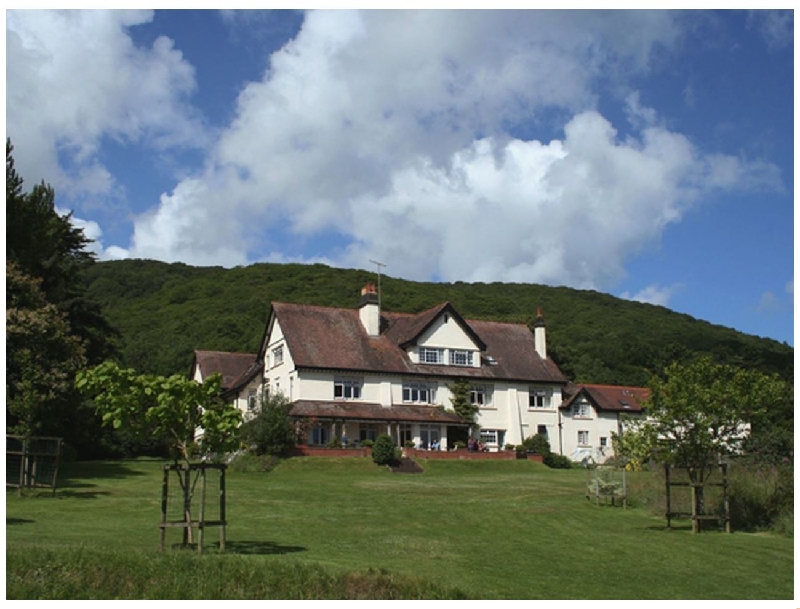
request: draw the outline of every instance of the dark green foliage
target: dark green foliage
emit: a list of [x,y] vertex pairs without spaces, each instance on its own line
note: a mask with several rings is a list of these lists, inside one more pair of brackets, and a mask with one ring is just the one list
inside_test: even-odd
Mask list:
[[253,452],[257,455],[277,455],[286,454],[296,444],[296,433],[295,424],[289,415],[291,404],[282,394],[263,399],[254,417],[242,425],[240,435],[242,442]]
[[[656,306],[623,300],[598,292],[533,284],[433,283],[414,282],[382,276],[383,309],[416,313],[448,299],[465,318],[532,323],[537,306],[543,309],[547,326],[549,355],[572,381],[645,386],[652,375],[674,360],[682,361],[698,353],[711,354],[719,363],[730,363],[791,378],[793,367],[793,348],[775,341],[747,335]],[[122,332],[121,349],[124,363],[145,371],[167,374],[188,371],[194,349],[257,352],[270,304],[273,300],[329,306],[356,307],[361,286],[376,279],[372,272],[315,265],[285,264],[256,264],[238,268],[200,267],[139,260],[101,262],[84,271],[90,295],[101,302],[109,318]],[[794,410],[787,405],[774,419],[792,419]]]
[[372,457],[374,462],[379,465],[388,465],[393,463],[396,459],[396,452],[394,442],[390,436],[385,434],[383,434],[378,436],[372,448]]
[[523,445],[526,451],[527,452],[531,452],[535,454],[545,456],[551,454],[551,449],[549,441],[545,435],[538,433],[523,440]]
[[570,469],[572,466],[572,462],[565,456],[550,452],[543,457],[543,463],[548,467],[558,469]]
[[373,447],[374,443],[371,439],[366,439],[360,442],[361,447],[365,448],[369,448]]
[[478,405],[472,403],[470,398],[471,388],[469,381],[465,379],[458,379],[449,386],[451,393],[451,400],[453,411],[464,419],[474,423],[479,409]]

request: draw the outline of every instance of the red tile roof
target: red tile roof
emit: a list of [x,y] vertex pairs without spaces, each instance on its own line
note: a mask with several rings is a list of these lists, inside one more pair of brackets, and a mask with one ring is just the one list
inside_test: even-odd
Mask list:
[[561,408],[568,408],[581,395],[586,396],[599,410],[626,412],[642,412],[642,406],[649,396],[649,389],[640,387],[585,384],[574,385],[576,392],[569,398],[562,403]]
[[212,373],[220,373],[222,377],[222,389],[224,394],[250,381],[261,369],[256,360],[257,354],[194,350],[194,365],[198,366],[204,379],[208,378]]
[[413,406],[399,405],[388,407],[375,403],[340,401],[325,401],[299,400],[293,403],[290,415],[301,417],[310,417],[326,419],[338,419],[378,421],[410,421],[428,423],[436,423],[454,425],[470,425],[454,413],[432,406]]
[[450,305],[445,303],[417,315],[403,313],[381,312],[381,336],[369,337],[360,320],[358,310],[275,302],[273,312],[281,327],[294,363],[298,368],[387,373],[458,378],[458,377],[529,382],[546,382],[567,383],[566,379],[552,360],[542,358],[535,352],[533,335],[526,325],[472,320],[463,320],[470,330],[486,347],[480,367],[421,364],[412,363],[402,345],[420,334],[440,314]]

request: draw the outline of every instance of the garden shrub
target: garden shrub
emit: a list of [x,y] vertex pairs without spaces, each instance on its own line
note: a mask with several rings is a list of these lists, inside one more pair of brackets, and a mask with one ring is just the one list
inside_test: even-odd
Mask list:
[[253,418],[243,424],[241,428],[241,439],[248,448],[257,455],[275,455],[284,454],[295,446],[296,438],[295,424],[289,415],[291,404],[287,398],[280,396],[270,396],[262,400]]
[[549,441],[545,435],[538,433],[527,438],[522,442],[526,452],[531,452],[535,454],[545,456],[551,453],[551,449]]
[[361,447],[366,448],[368,448],[373,447],[374,443],[371,439],[366,439],[360,442]]
[[374,462],[379,465],[388,465],[396,461],[396,453],[393,439],[389,435],[383,434],[378,436],[372,448],[372,457]]
[[572,466],[572,462],[566,456],[560,455],[551,452],[545,455],[544,454],[543,463],[550,468],[563,469],[570,469]]

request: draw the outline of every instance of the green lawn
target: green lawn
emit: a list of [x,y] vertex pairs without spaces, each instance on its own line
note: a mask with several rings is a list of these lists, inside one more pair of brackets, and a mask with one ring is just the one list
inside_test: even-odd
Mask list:
[[[310,577],[305,569],[318,569],[330,575],[369,571],[426,582],[435,590],[458,590],[468,598],[554,599],[793,599],[793,540],[766,534],[708,532],[693,536],[687,526],[667,531],[665,521],[644,510],[595,506],[584,498],[585,472],[578,470],[552,470],[533,462],[424,462],[424,474],[393,474],[365,459],[306,458],[287,459],[269,473],[227,473],[228,551],[223,557],[216,553],[217,529],[209,529],[204,557],[170,549],[165,560],[158,556],[161,475],[159,461],[81,463],[64,466],[55,499],[43,493],[6,493],[7,577],[17,564],[56,552],[108,553],[110,563],[122,554],[136,561],[181,560],[212,571],[246,567],[258,574],[289,568]],[[171,530],[168,542],[178,542],[178,532]],[[170,596],[161,590],[148,597]],[[230,590],[219,594],[246,596]]]

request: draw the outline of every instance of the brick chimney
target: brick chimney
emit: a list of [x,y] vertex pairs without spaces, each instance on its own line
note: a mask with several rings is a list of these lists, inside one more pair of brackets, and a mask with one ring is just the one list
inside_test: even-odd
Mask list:
[[539,356],[546,360],[547,356],[546,343],[545,325],[541,308],[537,308],[537,315],[534,324],[534,342],[535,350]]
[[380,333],[380,309],[378,293],[375,285],[370,283],[364,286],[361,291],[361,296],[359,312],[360,319],[368,335],[372,337],[377,337]]

